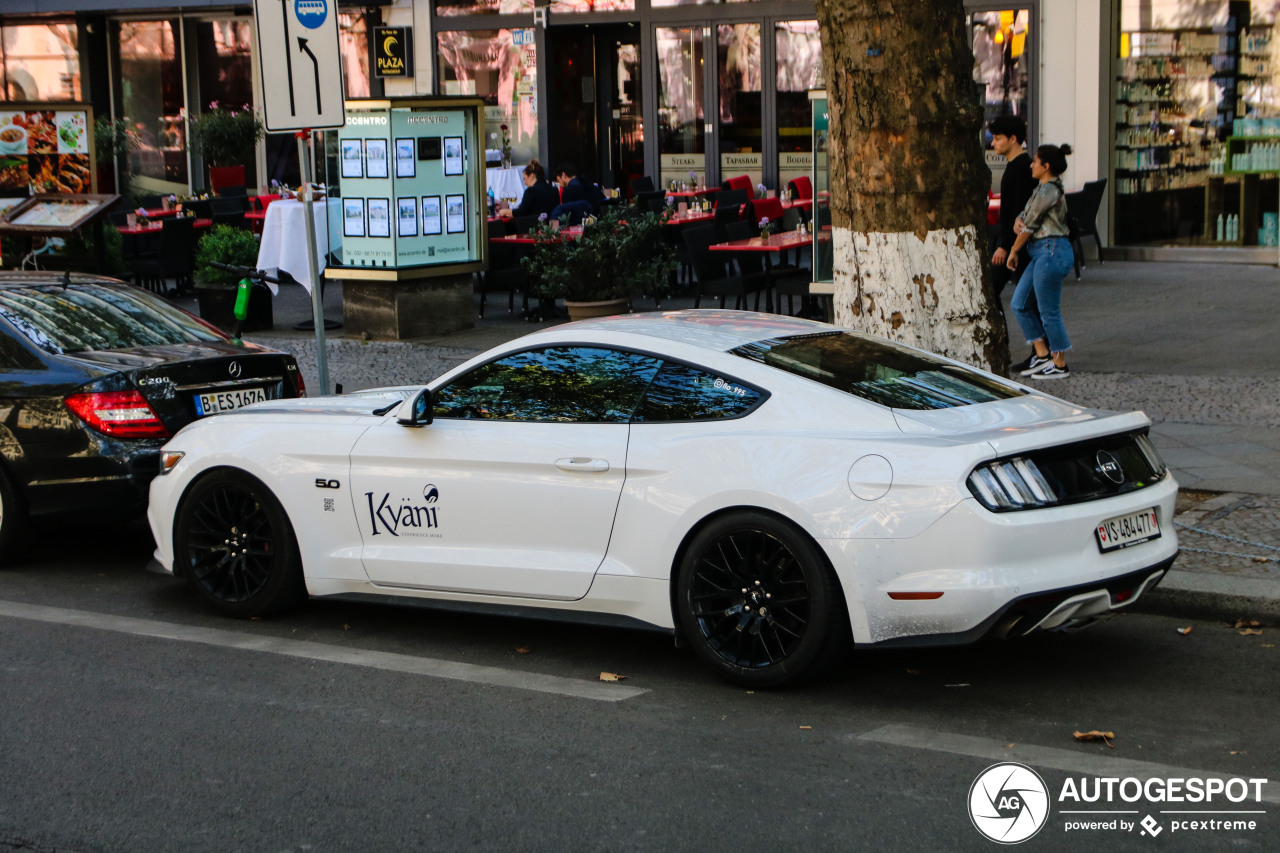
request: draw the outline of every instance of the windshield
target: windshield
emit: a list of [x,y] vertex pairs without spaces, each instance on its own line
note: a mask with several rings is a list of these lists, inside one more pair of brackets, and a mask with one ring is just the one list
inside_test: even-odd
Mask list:
[[772,366],[888,407],[920,410],[939,409],[1011,398],[1027,393],[963,366],[955,365],[885,340],[848,332],[832,332],[759,341],[733,349],[733,354]]
[[141,291],[97,284],[73,284],[65,288],[60,283],[26,287],[0,288],[0,315],[37,346],[55,354],[220,340],[225,338],[186,313]]

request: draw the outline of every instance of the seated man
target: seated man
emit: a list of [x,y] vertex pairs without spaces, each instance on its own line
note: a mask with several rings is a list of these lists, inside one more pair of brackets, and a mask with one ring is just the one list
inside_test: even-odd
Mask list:
[[558,169],[556,179],[561,188],[561,200],[562,204],[571,202],[584,201],[590,205],[592,214],[598,215],[602,212],[605,205],[605,196],[599,187],[578,176],[576,167],[571,162],[565,162]]
[[581,200],[576,201],[565,201],[555,207],[548,216],[551,221],[568,226],[575,226],[581,224],[584,218],[595,214],[596,212],[588,202]]

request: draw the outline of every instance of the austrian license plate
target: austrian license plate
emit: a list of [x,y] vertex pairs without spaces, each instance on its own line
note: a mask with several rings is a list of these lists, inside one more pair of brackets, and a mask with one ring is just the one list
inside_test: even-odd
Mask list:
[[258,402],[267,400],[265,389],[261,388],[246,388],[234,390],[196,395],[194,399],[198,415],[203,416],[231,411]]
[[1159,538],[1161,533],[1155,507],[1134,513],[1105,520],[1098,524],[1095,530],[1095,535],[1100,551],[1104,553],[1114,550],[1132,546]]

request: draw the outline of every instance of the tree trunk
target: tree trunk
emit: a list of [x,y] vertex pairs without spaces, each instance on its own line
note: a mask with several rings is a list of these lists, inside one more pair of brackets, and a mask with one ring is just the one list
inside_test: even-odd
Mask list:
[[830,123],[829,149],[836,324],[881,335],[1004,374],[1008,367],[1008,343],[1002,308],[984,272],[986,244],[985,206],[990,177],[978,139],[984,116],[973,78],[973,56],[966,34],[963,0],[815,0],[822,41]]

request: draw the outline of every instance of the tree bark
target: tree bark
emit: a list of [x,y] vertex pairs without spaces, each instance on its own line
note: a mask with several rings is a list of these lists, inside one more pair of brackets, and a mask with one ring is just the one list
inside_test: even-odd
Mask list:
[[1008,342],[1002,308],[985,273],[986,227],[985,205],[990,176],[979,142],[984,113],[973,79],[973,56],[966,32],[963,0],[816,0],[828,99],[835,321],[843,326],[888,337],[1003,374],[1008,368]]

